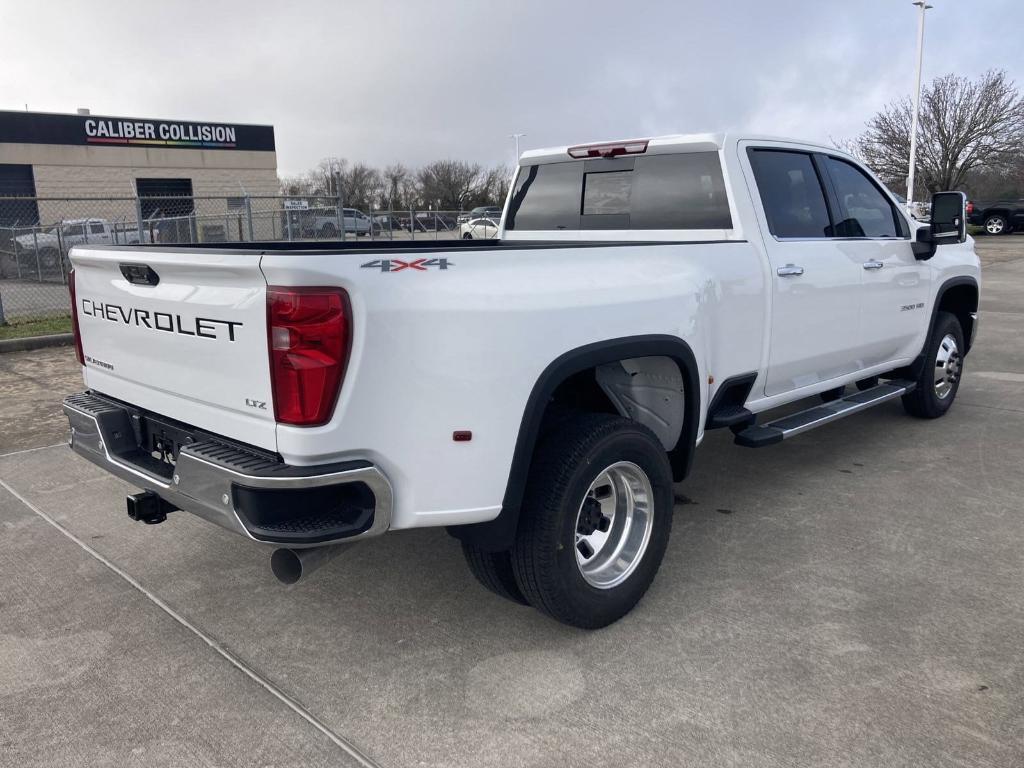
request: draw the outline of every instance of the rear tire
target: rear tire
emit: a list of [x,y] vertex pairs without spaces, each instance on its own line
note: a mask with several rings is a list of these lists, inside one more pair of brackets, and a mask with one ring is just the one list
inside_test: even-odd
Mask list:
[[962,329],[956,316],[947,312],[939,312],[924,351],[925,360],[914,391],[902,397],[904,408],[908,414],[921,418],[938,418],[947,412],[955,399],[962,376],[964,341]]
[[514,576],[510,553],[508,550],[496,552],[487,552],[472,544],[462,542],[463,554],[470,571],[480,584],[493,593],[501,597],[523,605],[530,605],[520,590]]
[[994,214],[986,218],[984,226],[986,233],[993,235],[997,235],[1008,234],[1011,230],[1006,217],[1001,214]]
[[671,468],[664,448],[649,428],[617,416],[588,413],[567,420],[541,443],[532,462],[511,561],[518,586],[530,604],[559,621],[579,628],[605,627],[628,613],[646,593],[663,559],[671,529],[673,503]]
[[39,258],[39,266],[44,270],[53,270],[57,268],[60,263],[61,255],[56,249],[47,248],[40,251]]

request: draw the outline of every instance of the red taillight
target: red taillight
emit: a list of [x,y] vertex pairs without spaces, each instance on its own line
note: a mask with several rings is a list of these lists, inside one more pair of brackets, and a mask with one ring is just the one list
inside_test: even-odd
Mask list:
[[973,214],[974,210],[974,206],[973,202],[969,201],[968,201],[966,205],[966,212],[968,215]]
[[331,417],[345,372],[351,341],[351,315],[347,292],[339,288],[301,287],[269,287],[267,294],[269,356],[275,415],[277,422],[305,426],[324,424]]
[[70,297],[71,309],[71,320],[76,352],[76,356],[80,364],[84,366],[84,356],[78,318],[78,310],[76,296],[75,271],[72,267],[68,274],[68,285]]
[[620,142],[612,142],[600,144],[574,146],[568,149],[568,154],[572,157],[578,159],[604,157],[612,157],[624,155],[645,153],[648,147],[649,139]]

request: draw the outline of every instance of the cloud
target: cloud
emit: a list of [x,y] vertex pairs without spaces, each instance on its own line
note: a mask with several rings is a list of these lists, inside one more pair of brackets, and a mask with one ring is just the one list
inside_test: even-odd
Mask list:
[[[390,0],[386,2],[180,2],[152,7],[121,1],[103,3],[103,12],[79,2],[18,3],[2,0],[5,35],[0,107],[68,111],[83,105],[103,114],[274,124],[281,173],[300,172],[330,154],[377,164],[399,161],[415,164],[441,157],[458,157],[491,165],[512,160],[512,132],[525,132],[524,147],[663,133],[741,129],[828,140],[856,135],[873,112],[912,87],[916,18],[909,1],[748,0],[636,2],[507,2]],[[978,23],[979,4],[936,0],[928,20],[926,75],[952,71],[973,76],[990,67],[1005,68],[1024,81],[1024,67],[1012,23],[993,28]],[[1012,0],[985,0],[988,18],[1012,18],[1016,7]]]

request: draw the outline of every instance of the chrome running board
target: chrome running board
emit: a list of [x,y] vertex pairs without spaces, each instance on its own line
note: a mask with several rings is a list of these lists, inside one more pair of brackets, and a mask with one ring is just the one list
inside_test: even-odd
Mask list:
[[762,425],[751,425],[736,433],[735,443],[742,446],[755,448],[770,445],[863,411],[911,392],[916,386],[915,382],[900,380],[894,380],[803,411],[780,418]]

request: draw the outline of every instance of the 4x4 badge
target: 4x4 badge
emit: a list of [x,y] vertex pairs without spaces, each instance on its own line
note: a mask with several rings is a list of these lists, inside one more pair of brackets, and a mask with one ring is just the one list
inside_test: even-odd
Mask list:
[[362,264],[361,268],[377,269],[383,272],[397,272],[405,270],[426,271],[431,268],[437,268],[444,271],[455,265],[446,258],[434,258],[430,259],[421,258],[411,261],[405,261],[397,259],[383,259],[375,260]]

